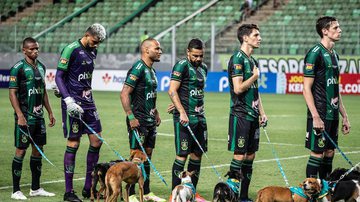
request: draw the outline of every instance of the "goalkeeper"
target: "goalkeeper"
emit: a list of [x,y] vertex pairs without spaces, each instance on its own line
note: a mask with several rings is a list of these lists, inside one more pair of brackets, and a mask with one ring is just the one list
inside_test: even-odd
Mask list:
[[86,31],[82,38],[71,43],[62,50],[56,73],[56,83],[62,98],[62,117],[64,137],[67,138],[67,147],[64,155],[65,187],[64,201],[72,201],[76,202],[81,201],[75,193],[73,189],[73,177],[75,166],[75,158],[80,142],[81,134],[88,134],[90,143],[87,155],[87,163],[85,183],[82,192],[84,198],[90,198],[91,178],[91,173],[99,158],[99,152],[102,142],[80,121],[79,116],[85,122],[97,133],[101,136],[101,125],[92,94],[92,75],[94,68],[94,63],[97,53],[97,48],[101,42],[105,39],[106,35],[105,28],[99,24],[92,24]]

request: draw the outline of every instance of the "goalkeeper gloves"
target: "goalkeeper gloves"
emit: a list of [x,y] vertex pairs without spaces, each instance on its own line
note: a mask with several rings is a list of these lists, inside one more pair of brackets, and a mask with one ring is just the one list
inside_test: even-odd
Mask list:
[[66,97],[64,100],[65,104],[66,102],[67,108],[67,112],[70,116],[74,116],[77,117],[81,115],[81,114],[85,112],[84,111],[79,105],[75,103],[75,100],[71,97]]

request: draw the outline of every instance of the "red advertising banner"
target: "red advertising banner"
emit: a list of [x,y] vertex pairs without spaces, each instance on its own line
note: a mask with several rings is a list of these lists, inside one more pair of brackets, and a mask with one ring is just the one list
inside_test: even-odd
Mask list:
[[[360,95],[360,74],[341,74],[340,77],[340,83],[339,85],[341,94],[349,94]],[[290,74],[286,74],[286,94],[301,94],[303,89],[303,74],[298,74],[296,73],[292,74],[288,73]]]

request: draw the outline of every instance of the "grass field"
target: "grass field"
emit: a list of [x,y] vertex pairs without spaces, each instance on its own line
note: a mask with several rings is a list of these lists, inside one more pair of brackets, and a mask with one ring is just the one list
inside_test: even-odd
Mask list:
[[[267,130],[273,145],[268,144],[262,130],[260,149],[255,160],[253,178],[250,189],[250,197],[255,199],[256,193],[260,188],[270,185],[286,185],[280,173],[272,152],[272,145],[276,149],[282,165],[291,185],[295,186],[305,178],[305,169],[309,152],[304,147],[306,112],[305,102],[302,95],[275,95],[263,94],[262,98],[264,107],[269,119]],[[209,157],[219,172],[223,175],[227,172],[232,156],[231,152],[227,152],[227,135],[229,104],[229,93],[207,93],[205,97],[209,139]],[[118,92],[94,92],[94,95],[103,126],[103,138],[124,157],[128,157],[129,148],[124,115],[121,105]],[[0,89],[0,112],[1,116],[0,127],[0,174],[0,202],[9,201],[12,190],[11,165],[15,150],[14,145],[13,129],[14,125],[13,112],[8,97],[8,89]],[[166,111],[167,106],[170,101],[166,93],[159,93],[157,105],[163,122],[158,129],[157,145],[153,155],[153,162],[157,169],[162,174],[169,185],[171,184],[171,168],[175,155],[172,118]],[[340,135],[339,142],[341,148],[354,163],[360,162],[360,154],[359,136],[360,126],[359,122],[360,118],[359,96],[342,96],[352,125],[350,136]],[[66,141],[63,137],[61,126],[60,101],[49,90],[49,96],[57,121],[56,127],[47,128],[48,142],[45,148],[45,153],[50,160],[61,169],[63,165],[63,156],[66,146]],[[42,185],[46,190],[57,193],[55,197],[49,198],[28,198],[32,201],[62,201],[64,190],[63,173],[52,166],[43,159]],[[218,180],[207,159],[203,158],[200,180],[198,186],[197,191],[207,199],[212,199],[213,189]],[[84,181],[86,154],[89,144],[85,135],[78,151],[74,187],[80,196]],[[22,179],[21,178],[22,190],[27,197],[31,180],[31,175],[29,167],[30,149],[24,160]],[[153,192],[165,198],[169,197],[170,191],[152,172],[151,177],[151,188]],[[100,155],[100,162],[105,162],[118,157],[103,144]],[[337,153],[334,162],[334,167],[349,167],[346,161]]]

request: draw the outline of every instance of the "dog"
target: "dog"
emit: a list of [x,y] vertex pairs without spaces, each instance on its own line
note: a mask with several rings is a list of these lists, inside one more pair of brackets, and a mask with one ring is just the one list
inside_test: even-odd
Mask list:
[[[328,183],[319,179],[313,178],[306,178],[300,185],[300,187],[296,188],[291,188],[276,186],[269,186],[262,189],[258,191],[256,202],[273,202],[277,201],[286,202],[305,202],[314,200],[316,196],[317,197],[323,192],[327,193],[327,190],[322,191],[322,188],[327,186],[323,183]],[[328,199],[321,194],[321,198],[316,199],[319,200],[328,201]]]
[[241,171],[228,171],[226,175],[223,177],[228,177],[228,179],[226,183],[222,182],[220,182],[215,186],[213,196],[213,202],[234,202],[239,200],[239,187],[241,182],[243,178]]
[[[114,160],[116,161],[112,161],[103,163],[98,163],[97,166],[96,164],[92,173],[92,181],[91,192],[90,201],[94,201],[95,195],[96,195],[98,201],[100,200],[101,194],[104,196],[106,195],[102,192],[105,192],[106,188],[105,183],[105,179],[106,173],[111,166],[117,163],[122,162],[124,161],[122,160]],[[98,183],[100,184],[100,188],[99,191],[96,191],[96,187]]]
[[[359,185],[360,177],[360,170],[359,166],[356,166],[351,172],[344,176],[343,176],[348,170],[349,169],[341,168],[337,168],[333,171],[330,174],[326,179],[332,183],[338,181],[335,185],[331,191],[331,200],[332,202],[339,201],[343,201],[341,200],[348,202],[352,201],[356,201],[360,202],[360,183]],[[342,176],[344,177],[340,180],[341,175]]]
[[143,191],[144,179],[142,171],[139,165],[143,163],[147,160],[145,155],[142,151],[138,150],[132,150],[130,158],[131,162],[127,161],[117,163],[109,168],[106,174],[105,180],[106,190],[106,202],[116,202],[119,195],[122,195],[122,183],[123,181],[127,183],[126,188],[124,195],[124,201],[127,202],[129,201],[129,196],[128,192],[131,184],[139,183],[139,188],[140,202],[143,202],[143,197],[144,193]]
[[172,193],[172,202],[188,202],[186,201],[194,202],[195,200],[195,190],[194,185],[193,185],[191,180],[191,176],[195,174],[195,171],[190,172],[186,171],[182,171],[179,175],[178,177],[181,179],[181,184],[176,186],[173,190]]

